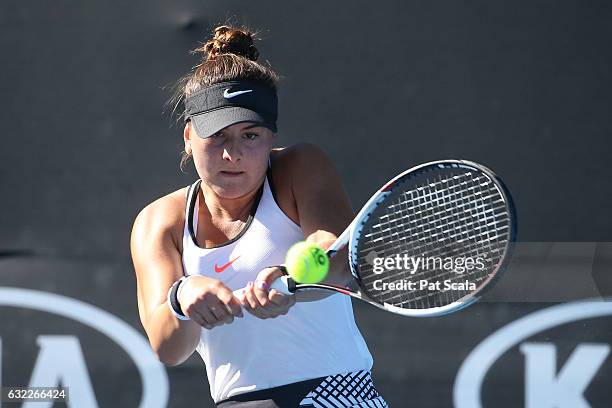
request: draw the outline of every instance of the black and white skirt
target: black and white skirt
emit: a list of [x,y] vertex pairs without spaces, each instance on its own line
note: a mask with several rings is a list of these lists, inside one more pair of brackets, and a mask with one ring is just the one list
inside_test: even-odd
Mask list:
[[362,370],[353,372],[328,376],[248,393],[241,394],[217,403],[217,408],[388,408],[388,404],[378,392],[374,386],[370,371]]

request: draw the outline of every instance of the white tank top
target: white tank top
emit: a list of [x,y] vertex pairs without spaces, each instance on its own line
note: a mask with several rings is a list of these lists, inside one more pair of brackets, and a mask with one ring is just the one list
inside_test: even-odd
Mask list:
[[[296,303],[285,316],[262,320],[244,311],[244,318],[234,318],[233,323],[208,330],[203,328],[197,350],[205,363],[212,398],[217,402],[235,395],[329,375],[372,368],[373,360],[365,342],[355,323],[350,297],[339,294],[334,294],[320,301]],[[254,281],[258,273],[267,266],[283,264],[286,253],[292,244],[305,238],[302,231],[276,204],[266,177],[259,202],[254,204],[256,210],[238,236],[225,244],[207,249],[199,247],[195,241],[199,200],[200,179],[190,187],[187,200],[182,259],[186,276],[197,274],[220,280],[232,290],[240,289],[250,281]]]

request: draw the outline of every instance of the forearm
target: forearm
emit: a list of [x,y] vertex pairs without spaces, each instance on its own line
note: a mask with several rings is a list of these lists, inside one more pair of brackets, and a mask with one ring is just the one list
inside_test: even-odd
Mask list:
[[147,324],[145,328],[151,345],[159,360],[168,365],[177,365],[185,361],[194,351],[200,339],[201,330],[201,326],[191,320],[183,321],[176,318],[169,309],[167,304],[164,303],[157,306],[153,312],[149,315]]

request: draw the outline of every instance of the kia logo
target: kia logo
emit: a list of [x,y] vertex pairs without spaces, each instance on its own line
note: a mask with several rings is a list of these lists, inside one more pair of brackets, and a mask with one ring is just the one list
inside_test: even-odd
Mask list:
[[584,408],[591,407],[584,394],[610,355],[610,344],[606,343],[587,342],[579,343],[571,352],[570,356],[563,362],[557,362],[557,346],[551,342],[534,342],[522,341],[547,330],[576,321],[612,316],[612,302],[599,300],[574,302],[558,305],[535,312],[519,319],[496,331],[477,346],[465,360],[459,370],[454,385],[453,396],[455,408],[479,408],[483,407],[481,389],[486,375],[495,362],[516,345],[524,359],[524,407],[529,408]]
[[[0,306],[20,307],[54,314],[66,317],[90,327],[105,335],[126,351],[135,364],[142,380],[142,395],[139,406],[143,408],[166,407],[168,402],[169,386],[167,375],[164,367],[152,352],[149,344],[139,332],[117,317],[103,310],[78,300],[50,293],[20,288],[0,288]],[[93,392],[78,340],[76,336],[40,335],[37,339],[40,350],[29,386],[57,386],[56,379],[61,379],[62,385],[68,387],[70,393],[69,406],[80,406],[97,407],[98,405]],[[0,337],[0,364],[2,360],[2,343]],[[0,386],[11,386],[15,384],[1,384],[0,376]]]

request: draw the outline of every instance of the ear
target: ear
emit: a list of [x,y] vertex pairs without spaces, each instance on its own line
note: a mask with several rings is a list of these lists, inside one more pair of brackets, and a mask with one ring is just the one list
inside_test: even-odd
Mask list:
[[191,138],[192,134],[191,127],[191,123],[189,120],[185,125],[183,133],[184,142],[185,144],[185,152],[189,153],[192,149],[191,148]]

